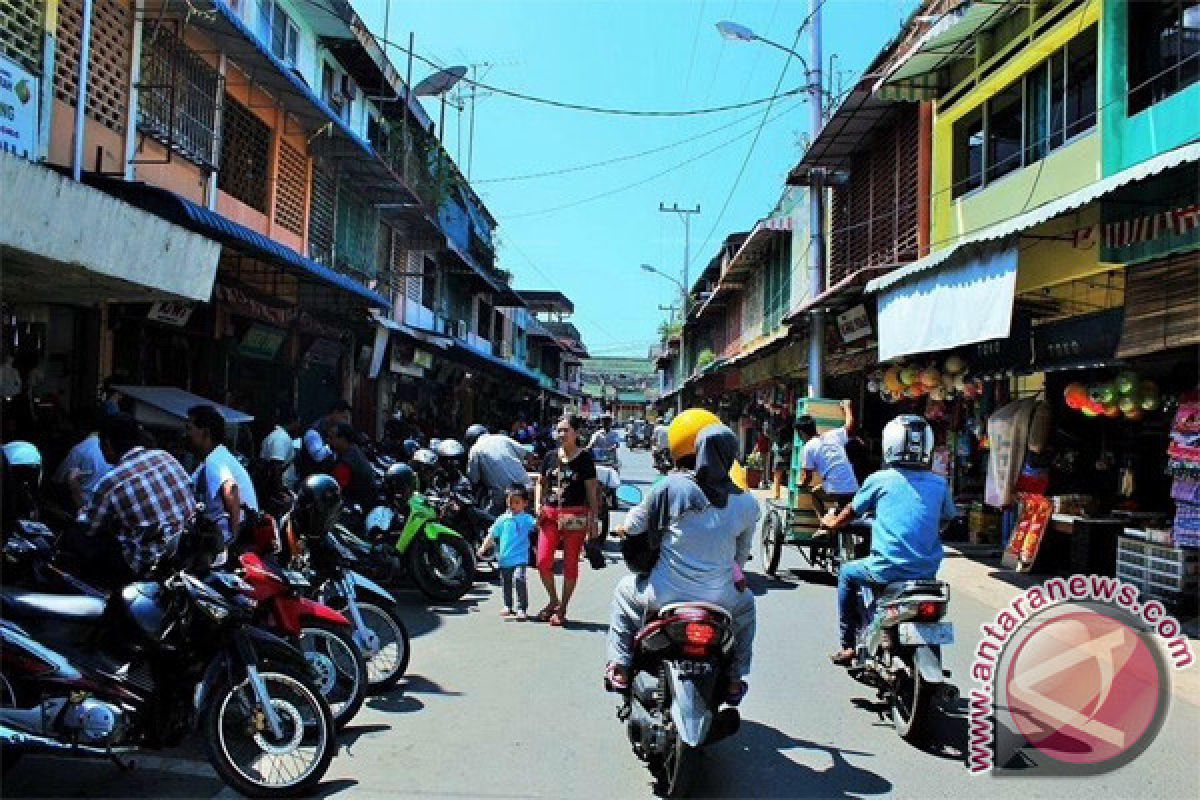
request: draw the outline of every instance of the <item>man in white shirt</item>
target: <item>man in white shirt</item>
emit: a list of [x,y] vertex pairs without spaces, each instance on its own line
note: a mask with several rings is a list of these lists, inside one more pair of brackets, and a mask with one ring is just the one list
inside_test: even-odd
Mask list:
[[290,489],[296,482],[294,462],[296,453],[295,443],[290,429],[295,425],[296,415],[288,406],[279,410],[275,427],[263,440],[259,457],[281,473],[283,485]]
[[233,540],[241,525],[243,505],[256,511],[259,507],[256,492],[250,477],[246,470],[225,445],[225,420],[213,406],[201,405],[189,409],[185,430],[192,449],[203,462],[192,477],[197,501],[205,504],[205,515],[214,521],[221,529],[227,544]]
[[105,458],[101,448],[98,432],[94,431],[72,448],[57,469],[53,477],[54,481],[65,486],[69,491],[76,508],[82,508],[90,504],[96,486],[102,477],[110,471],[112,467]]
[[822,434],[818,433],[815,421],[809,414],[798,417],[794,425],[795,431],[804,442],[801,461],[803,473],[799,487],[812,487],[815,477],[820,476],[822,498],[841,507],[850,501],[858,490],[859,483],[844,448],[858,425],[851,401],[843,400],[841,404],[844,413],[845,425]]

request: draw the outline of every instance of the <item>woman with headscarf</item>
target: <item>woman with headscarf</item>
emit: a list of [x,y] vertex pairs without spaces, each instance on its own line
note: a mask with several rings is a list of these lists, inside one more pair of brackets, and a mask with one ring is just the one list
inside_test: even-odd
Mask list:
[[678,416],[669,428],[670,452],[679,471],[671,473],[654,487],[640,505],[630,511],[624,527],[616,531],[621,537],[644,535],[654,522],[655,510],[665,504],[667,525],[661,531],[661,550],[656,563],[647,575],[628,575],[615,588],[608,642],[607,680],[616,691],[628,689],[635,637],[646,618],[666,605],[679,602],[705,602],[719,605],[732,614],[735,640],[727,702],[737,704],[746,691],[755,629],[755,606],[753,593],[747,590],[739,569],[748,561],[760,510],[756,499],[736,485],[728,476],[738,448],[737,436],[709,412],[695,408]]

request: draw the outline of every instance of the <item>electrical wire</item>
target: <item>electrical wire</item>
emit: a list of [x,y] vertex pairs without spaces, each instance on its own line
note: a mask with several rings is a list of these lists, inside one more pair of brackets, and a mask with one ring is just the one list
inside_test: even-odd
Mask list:
[[758,112],[754,113],[687,138],[646,150],[594,162],[534,173],[472,180],[473,184],[523,181],[556,176],[595,169],[640,158],[669,150],[698,141],[720,132],[757,118]]
[[[560,100],[534,95],[489,84],[463,75],[459,82],[467,84],[492,93],[524,101],[561,109],[596,114],[650,118],[685,117],[717,114],[770,104],[777,100],[806,92],[807,86],[800,86],[781,92],[777,89],[774,95],[743,102],[703,108],[687,109],[633,109],[610,107]],[[372,34],[373,38],[385,47],[391,47],[433,68],[443,69],[435,60],[409,50],[406,45]],[[342,16],[334,9],[319,0],[303,0],[309,4],[327,12],[348,25],[352,25],[352,20]]]
[[[751,135],[752,131],[748,130],[692,157],[676,163],[643,179],[560,205],[536,210],[505,214],[504,218],[508,220],[553,213],[609,197],[646,184],[673,172],[684,168],[698,160],[713,154]],[[766,122],[772,122],[785,116],[804,102],[800,101],[761,123],[753,133],[758,136]]]

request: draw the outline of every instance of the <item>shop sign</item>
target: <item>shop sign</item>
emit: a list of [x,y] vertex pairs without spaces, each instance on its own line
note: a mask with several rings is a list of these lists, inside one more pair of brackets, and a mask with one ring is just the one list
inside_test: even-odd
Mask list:
[[1042,325],[1033,330],[1034,367],[1041,369],[1084,362],[1100,362],[1112,359],[1117,351],[1122,327],[1123,308],[1109,310],[1071,318]]
[[860,304],[837,316],[838,329],[843,342],[851,342],[869,336],[872,332],[870,320],[865,306]]
[[239,345],[239,351],[242,355],[252,358],[267,360],[273,360],[276,356],[287,335],[285,331],[262,324],[252,324],[244,335]]
[[293,308],[271,305],[257,299],[241,288],[224,284],[217,284],[214,289],[215,299],[226,304],[233,313],[260,321],[279,328],[287,328],[296,316]]
[[972,374],[983,377],[1026,368],[1030,364],[1032,352],[1030,316],[1023,314],[1013,314],[1009,337],[980,342],[971,346],[968,358]]
[[309,335],[337,340],[349,339],[349,332],[344,328],[326,323],[316,318],[306,311],[300,311],[296,317],[296,328],[301,332]]
[[186,325],[194,309],[194,303],[180,301],[158,301],[152,304],[146,318],[153,321],[177,327],[182,327]]
[[7,58],[0,56],[0,150],[25,159],[36,159],[39,153],[38,140],[38,103],[40,94],[38,79]]

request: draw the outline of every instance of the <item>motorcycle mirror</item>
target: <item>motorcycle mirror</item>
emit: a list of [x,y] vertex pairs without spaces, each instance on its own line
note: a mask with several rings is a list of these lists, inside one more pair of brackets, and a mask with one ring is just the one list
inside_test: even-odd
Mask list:
[[616,491],[616,496],[619,502],[632,506],[640,504],[643,498],[643,494],[640,488],[631,484],[622,484]]

